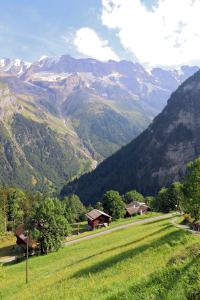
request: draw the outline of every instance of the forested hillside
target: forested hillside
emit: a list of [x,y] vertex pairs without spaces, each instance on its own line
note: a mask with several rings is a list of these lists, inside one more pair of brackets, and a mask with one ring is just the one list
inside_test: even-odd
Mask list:
[[95,202],[100,198],[105,191],[113,189],[123,193],[132,189],[136,189],[146,195],[155,194],[161,187],[170,185],[174,181],[178,181],[184,176],[187,163],[200,155],[200,141],[199,136],[200,124],[199,120],[200,110],[200,72],[198,72],[183,83],[172,95],[162,113],[157,116],[149,127],[133,141],[110,157],[97,167],[97,169],[68,184],[62,191],[62,196],[72,192],[78,194],[84,202],[91,200]]
[[0,59],[0,134],[1,146],[0,159],[2,167],[0,171],[0,184],[15,185],[23,188],[43,191],[49,189],[60,190],[63,185],[86,172],[96,168],[99,163],[125,145],[145,129],[157,113],[163,108],[170,93],[188,76],[195,71],[197,67],[183,67],[179,70],[167,71],[157,68],[147,72],[140,64],[124,61],[118,62],[110,61],[106,63],[91,59],[76,59],[66,55],[59,58],[51,58],[45,57],[33,63],[29,64],[19,60]]

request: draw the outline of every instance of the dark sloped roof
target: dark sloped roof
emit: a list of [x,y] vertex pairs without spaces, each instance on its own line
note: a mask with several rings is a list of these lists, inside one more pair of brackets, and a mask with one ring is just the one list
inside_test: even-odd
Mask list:
[[127,207],[128,208],[129,207],[133,207],[135,205],[136,206],[145,205],[145,203],[144,202],[132,201],[131,203],[127,204],[126,208]]
[[27,239],[26,235],[25,237],[24,225],[22,224],[20,225],[19,225],[15,231],[15,235],[19,238],[25,243],[26,243]]
[[126,206],[125,210],[126,208],[126,211],[130,214],[128,215],[132,215],[132,214],[140,212],[142,210],[148,209],[149,208],[144,202],[140,202],[134,201],[130,203]]
[[135,207],[133,206],[132,207],[128,207],[127,206],[126,211],[131,215],[135,213],[138,213],[140,209],[140,207],[139,206]]
[[[25,234],[25,228],[24,224],[20,224],[22,225],[19,225],[15,231],[15,233],[16,237],[18,237],[25,245],[27,242],[27,238]],[[29,235],[29,241],[28,243],[29,247],[35,248],[37,245],[38,244],[34,241],[33,241],[31,237]]]
[[148,209],[150,207],[148,205],[144,204],[143,203],[140,207],[140,209]]
[[103,215],[108,217],[110,218],[112,217],[107,214],[99,210],[95,209],[91,210],[90,212],[86,213],[86,217],[90,220],[91,220],[91,221],[96,219],[100,216]]

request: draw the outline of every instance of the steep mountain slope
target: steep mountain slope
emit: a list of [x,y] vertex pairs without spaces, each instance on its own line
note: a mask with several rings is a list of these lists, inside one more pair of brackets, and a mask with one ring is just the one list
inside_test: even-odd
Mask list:
[[0,160],[2,167],[0,171],[0,184],[14,184],[27,188],[42,189],[47,186],[54,186],[58,189],[70,180],[96,167],[99,163],[129,142],[146,128],[157,113],[161,110],[169,95],[182,81],[186,77],[195,71],[198,67],[183,67],[178,71],[155,69],[147,71],[140,64],[124,61],[119,62],[109,61],[105,63],[91,59],[76,59],[66,55],[59,58],[44,57],[31,64],[18,60],[0,59],[0,131],[1,149]]
[[150,109],[143,108],[141,103],[137,96],[131,94],[127,91],[116,86],[109,82],[107,84],[112,92],[109,99],[103,92],[99,93],[97,89],[93,87],[94,81],[97,83],[97,79],[90,74],[79,73],[62,75],[61,79],[57,73],[57,80],[54,81],[53,74],[41,74],[32,74],[28,81],[39,87],[49,91],[55,95],[54,107],[57,111],[57,115],[71,125],[91,154],[92,158],[98,161],[102,161],[106,157],[110,155],[132,139],[132,137],[137,135],[148,126],[151,119],[151,114]]
[[110,157],[98,166],[96,170],[88,174],[84,175],[78,180],[76,180],[64,187],[62,191],[62,195],[72,192],[77,193],[84,202],[91,201],[95,201],[101,197],[103,192],[110,189],[115,189],[123,193],[134,188],[146,195],[155,193],[163,186],[169,185],[172,181],[181,179],[185,172],[185,167],[188,162],[200,155],[200,138],[199,134],[200,130],[200,70],[197,73],[183,83],[172,95],[165,109],[158,115],[147,129],[129,144]]
[[[59,188],[68,180],[74,176],[82,173],[91,168],[92,161],[88,153],[84,149],[75,133],[70,131],[69,127],[65,129],[63,122],[46,111],[40,103],[40,97],[45,97],[45,92],[41,95],[31,87],[31,91],[28,99],[26,94],[21,94],[17,93],[18,86],[19,81],[14,78],[6,78],[1,78],[0,85],[0,160],[1,167],[0,170],[0,184],[15,185],[28,189],[35,188],[40,190],[49,186]],[[8,82],[15,92],[14,94],[8,86]],[[24,91],[30,87],[24,83]],[[31,92],[35,95],[31,98]],[[21,86],[20,91],[23,91]]]
[[65,121],[72,126],[82,142],[85,146],[94,160],[100,162],[107,157],[129,142],[146,128],[154,117],[161,111],[170,95],[178,86],[182,81],[194,73],[199,68],[195,67],[181,67],[179,71],[164,70],[157,68],[150,71],[145,70],[140,64],[125,61],[117,62],[114,61],[102,62],[92,59],[75,59],[67,55],[57,58],[44,57],[27,68],[20,78],[26,81],[43,88],[54,94],[56,99],[54,108]]

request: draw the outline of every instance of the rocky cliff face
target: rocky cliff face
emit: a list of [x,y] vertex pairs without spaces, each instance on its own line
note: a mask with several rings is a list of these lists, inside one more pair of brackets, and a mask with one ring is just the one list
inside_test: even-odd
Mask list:
[[62,192],[63,195],[70,192],[76,192],[85,202],[99,199],[106,190],[115,189],[123,193],[131,189],[135,189],[147,195],[155,194],[162,186],[167,186],[174,181],[179,180],[184,176],[185,172],[186,164],[197,157],[200,153],[200,72],[198,72],[183,83],[171,96],[166,107],[154,120],[150,126],[141,134],[136,139],[99,165],[96,170],[88,174],[84,175],[78,180],[76,180],[64,188]]

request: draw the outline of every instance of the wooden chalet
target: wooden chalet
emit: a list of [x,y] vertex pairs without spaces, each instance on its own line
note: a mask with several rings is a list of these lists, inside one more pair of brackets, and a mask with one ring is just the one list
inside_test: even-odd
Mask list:
[[94,209],[87,213],[86,212],[86,216],[88,220],[88,228],[92,230],[96,228],[105,227],[109,225],[111,221],[111,216],[110,216],[102,211],[101,211],[97,209]]
[[132,202],[126,206],[125,211],[125,217],[130,217],[134,215],[140,214],[141,215],[147,213],[150,209],[144,202],[140,202],[134,201]]
[[[15,235],[17,239],[16,242],[16,244],[20,246],[25,249],[27,244],[27,238],[25,232],[25,228],[24,224],[20,224],[22,225],[19,225],[15,231]],[[29,249],[33,249],[37,248],[38,244],[29,237],[28,245]]]

